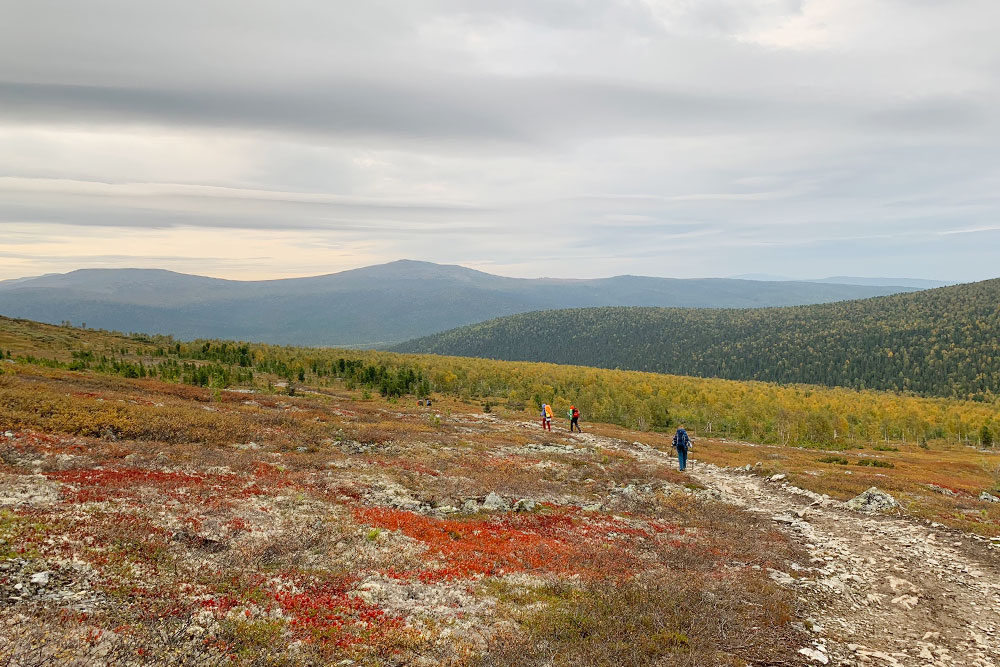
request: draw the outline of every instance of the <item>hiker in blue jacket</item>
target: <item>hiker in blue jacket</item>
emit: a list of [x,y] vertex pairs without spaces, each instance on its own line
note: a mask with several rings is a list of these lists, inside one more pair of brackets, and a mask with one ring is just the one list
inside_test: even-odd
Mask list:
[[684,427],[680,426],[677,430],[673,438],[673,446],[677,451],[679,467],[679,471],[684,471],[686,467],[688,450],[693,446],[693,444]]

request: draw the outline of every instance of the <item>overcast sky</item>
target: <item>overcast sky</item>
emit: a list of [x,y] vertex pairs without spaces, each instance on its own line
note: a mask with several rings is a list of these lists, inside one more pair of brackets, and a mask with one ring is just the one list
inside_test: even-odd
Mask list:
[[804,277],[851,275],[973,280],[1000,276],[1000,3],[995,0],[449,0],[270,1],[0,0],[0,279],[90,267],[154,267],[238,279],[314,275],[403,258],[455,263],[509,276],[595,277],[626,273],[680,277],[722,276],[754,272]]

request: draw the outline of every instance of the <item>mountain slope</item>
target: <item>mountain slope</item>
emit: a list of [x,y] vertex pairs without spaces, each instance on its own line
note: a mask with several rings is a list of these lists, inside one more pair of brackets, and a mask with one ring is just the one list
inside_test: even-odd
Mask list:
[[1000,279],[857,301],[785,308],[736,310],[633,308],[590,308],[529,313],[498,319],[404,343],[396,351],[577,364],[711,377],[913,391],[928,395],[976,397],[1000,393]]
[[231,338],[287,344],[332,345],[384,345],[504,315],[569,306],[610,306],[749,307],[829,302],[912,290],[908,287],[860,286],[798,282],[763,282],[723,279],[686,280],[625,276],[593,280],[520,279],[501,277],[461,267],[410,261],[400,261],[333,274],[305,278],[259,281],[233,281],[148,269],[84,270],[0,283],[0,314],[54,323],[66,320],[98,328],[171,334],[184,338]]

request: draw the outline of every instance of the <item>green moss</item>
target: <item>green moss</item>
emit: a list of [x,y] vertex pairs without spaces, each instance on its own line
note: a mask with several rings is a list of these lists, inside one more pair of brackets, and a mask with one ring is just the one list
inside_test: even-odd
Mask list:
[[30,559],[39,558],[39,546],[44,538],[55,530],[55,525],[5,510],[0,510],[0,561],[15,558]]
[[222,634],[232,642],[234,651],[237,655],[249,657],[256,655],[262,650],[273,648],[282,639],[285,632],[285,620],[251,621],[224,620],[222,624]]

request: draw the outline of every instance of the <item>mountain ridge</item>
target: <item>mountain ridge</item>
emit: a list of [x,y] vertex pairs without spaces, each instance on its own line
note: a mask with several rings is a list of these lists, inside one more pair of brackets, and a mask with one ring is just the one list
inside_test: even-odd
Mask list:
[[498,276],[465,267],[410,260],[398,261],[317,276],[251,281],[228,280],[157,269],[85,269],[0,284],[0,314],[52,323],[69,321],[107,329],[169,334],[182,338],[227,338],[286,344],[350,346],[387,345],[504,315],[569,306],[763,307],[861,298],[914,289],[791,282],[770,283],[721,279],[675,279],[624,275],[597,279],[517,278]]

